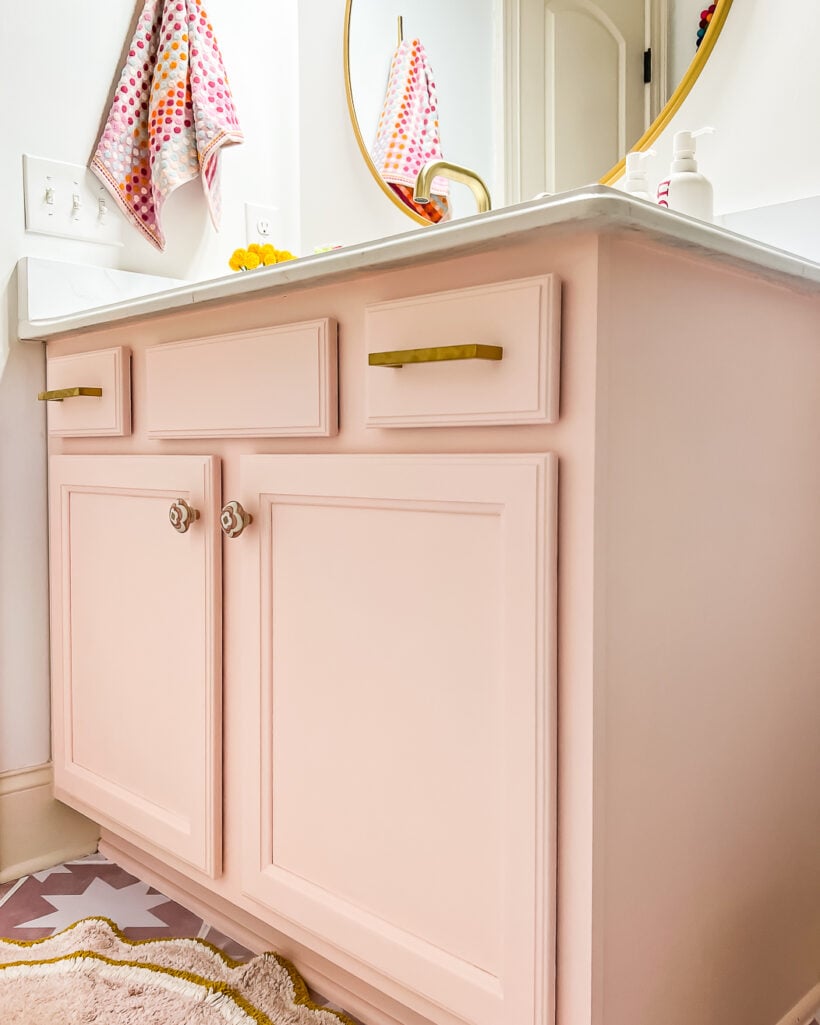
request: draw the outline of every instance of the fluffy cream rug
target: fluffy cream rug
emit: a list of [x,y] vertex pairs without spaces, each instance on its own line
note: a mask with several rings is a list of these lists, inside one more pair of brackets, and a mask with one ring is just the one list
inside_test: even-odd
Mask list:
[[41,1025],[48,1021],[66,1025],[248,1025],[353,1025],[345,1016],[313,1005],[303,980],[287,962],[273,954],[263,954],[246,963],[236,963],[212,945],[198,939],[163,939],[129,942],[109,919],[89,917],[47,939],[26,943],[0,939],[0,1022],[4,1025]]

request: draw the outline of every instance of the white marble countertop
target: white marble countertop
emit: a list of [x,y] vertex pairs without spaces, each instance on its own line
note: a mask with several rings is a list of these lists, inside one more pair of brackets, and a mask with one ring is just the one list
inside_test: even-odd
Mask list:
[[25,340],[47,340],[55,336],[167,312],[181,307],[248,296],[255,297],[338,282],[364,271],[399,268],[484,251],[526,233],[593,232],[631,234],[703,255],[734,267],[754,271],[762,277],[805,292],[820,292],[820,265],[721,228],[661,208],[605,186],[593,186],[426,228],[417,228],[404,233],[281,264],[271,268],[217,278],[50,319],[28,320],[26,297],[21,295],[19,337]]

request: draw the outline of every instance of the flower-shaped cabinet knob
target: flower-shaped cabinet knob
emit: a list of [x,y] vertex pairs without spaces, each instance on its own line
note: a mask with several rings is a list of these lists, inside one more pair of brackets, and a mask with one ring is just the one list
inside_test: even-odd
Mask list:
[[200,513],[189,505],[184,499],[180,498],[173,502],[169,510],[169,519],[174,529],[180,533],[186,533],[194,522],[200,518]]
[[220,522],[223,533],[229,538],[235,538],[240,536],[248,525],[253,522],[253,517],[248,513],[244,509],[240,503],[236,501],[230,501],[223,507],[220,518]]

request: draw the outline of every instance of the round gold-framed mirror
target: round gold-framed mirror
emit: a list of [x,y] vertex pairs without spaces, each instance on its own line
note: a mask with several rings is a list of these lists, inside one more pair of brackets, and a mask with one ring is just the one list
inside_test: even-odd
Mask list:
[[[455,193],[441,177],[438,200],[420,206],[412,201],[412,180],[424,160],[439,157],[470,168],[487,181],[496,207],[597,182],[613,185],[623,173],[625,152],[650,148],[685,100],[709,58],[731,10],[733,0],[716,0],[709,24],[691,61],[685,47],[694,48],[698,23],[691,0],[469,0],[443,5],[437,0],[346,0],[343,58],[348,107],[353,132],[371,176],[390,201],[419,224],[476,212],[470,195]],[[405,151],[399,166],[393,160],[399,149],[410,148],[420,131],[428,133],[408,159]],[[628,79],[625,69],[640,61],[640,82]],[[642,52],[628,53],[629,33]],[[414,130],[406,132],[400,119],[407,115]],[[442,146],[438,136],[437,105],[441,115]],[[587,68],[577,60],[577,53],[588,55]]]

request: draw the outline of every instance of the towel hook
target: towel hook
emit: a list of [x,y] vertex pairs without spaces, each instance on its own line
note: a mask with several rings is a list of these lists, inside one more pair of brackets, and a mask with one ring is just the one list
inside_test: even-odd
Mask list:
[[403,17],[399,14],[398,19],[398,44],[400,45],[403,41]]

